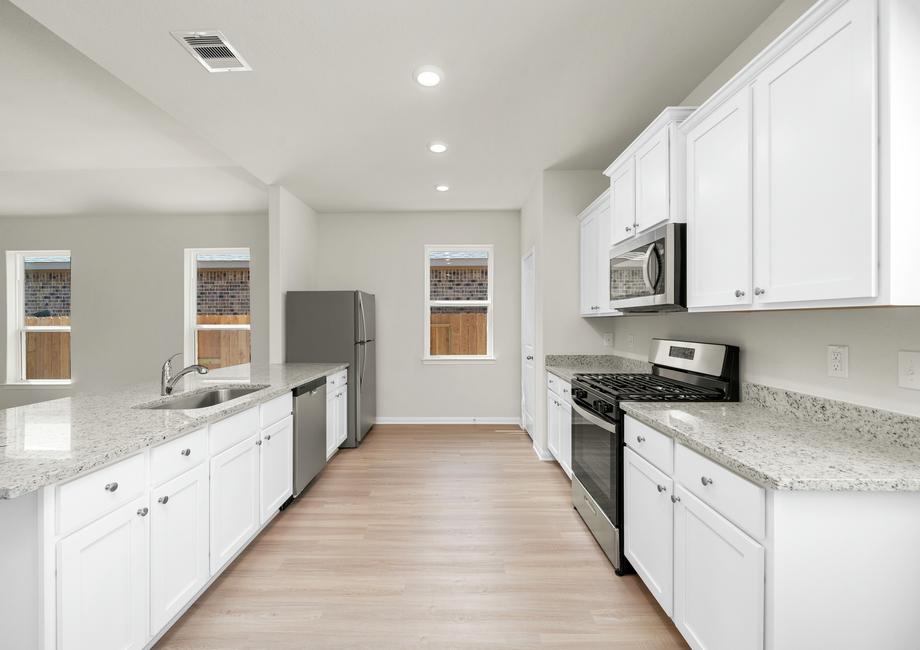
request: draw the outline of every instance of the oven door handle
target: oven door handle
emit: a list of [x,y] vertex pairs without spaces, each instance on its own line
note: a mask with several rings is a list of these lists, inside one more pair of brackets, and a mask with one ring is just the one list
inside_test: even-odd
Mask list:
[[577,404],[573,402],[572,406],[578,414],[589,422],[613,434],[617,434],[617,429],[616,425],[605,421]]

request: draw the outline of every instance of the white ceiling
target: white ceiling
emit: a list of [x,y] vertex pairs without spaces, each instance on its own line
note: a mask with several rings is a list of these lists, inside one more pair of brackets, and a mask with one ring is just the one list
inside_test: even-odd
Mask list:
[[[266,183],[281,183],[319,211],[519,208],[542,169],[602,169],[664,106],[679,102],[779,4],[779,0],[279,0],[264,2],[210,0],[14,0],[35,18]],[[248,73],[209,74],[169,35],[171,30],[222,30],[255,70]],[[436,89],[421,88],[410,78],[413,69],[429,63],[444,69],[445,81]],[[426,151],[428,141],[446,140],[451,150],[440,157]],[[438,183],[450,184],[450,192],[434,192]]]
[[0,215],[189,213],[266,211],[267,194],[263,184],[209,144],[5,0],[0,0],[0,131]]

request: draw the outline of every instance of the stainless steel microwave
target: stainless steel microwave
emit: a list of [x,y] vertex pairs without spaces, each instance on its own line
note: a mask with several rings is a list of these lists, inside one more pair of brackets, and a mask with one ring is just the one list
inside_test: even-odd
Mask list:
[[609,264],[610,272],[610,307],[625,312],[647,312],[682,311],[686,309],[686,224],[667,224],[644,233],[611,248]]

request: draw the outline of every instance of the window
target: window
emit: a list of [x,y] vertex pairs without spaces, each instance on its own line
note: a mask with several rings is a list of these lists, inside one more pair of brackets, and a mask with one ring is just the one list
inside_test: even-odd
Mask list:
[[425,249],[425,325],[424,360],[429,361],[470,361],[493,359],[493,249],[492,245],[462,246],[443,246],[427,245]]
[[71,380],[71,256],[69,251],[7,251],[8,336],[7,380],[11,383],[61,384]]
[[250,253],[248,248],[234,249],[186,249],[186,316],[185,363],[198,363],[212,370],[220,368],[251,363],[250,264]]

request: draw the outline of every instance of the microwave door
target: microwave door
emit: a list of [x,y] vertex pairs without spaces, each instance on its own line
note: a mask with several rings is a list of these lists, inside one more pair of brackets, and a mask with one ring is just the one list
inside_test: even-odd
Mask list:
[[681,310],[685,309],[684,249],[684,224],[669,224],[663,227],[643,234],[624,245],[613,249],[610,256],[610,295],[611,307],[624,311],[650,311]]

